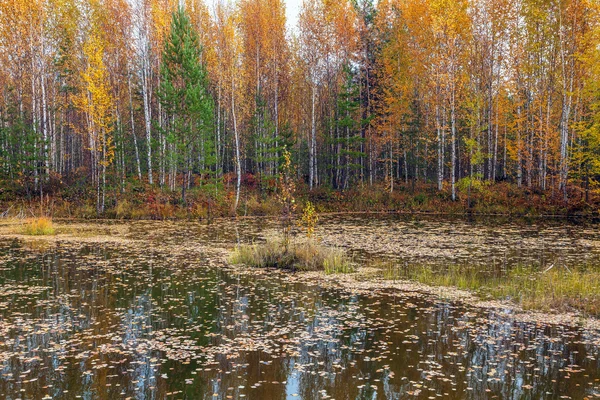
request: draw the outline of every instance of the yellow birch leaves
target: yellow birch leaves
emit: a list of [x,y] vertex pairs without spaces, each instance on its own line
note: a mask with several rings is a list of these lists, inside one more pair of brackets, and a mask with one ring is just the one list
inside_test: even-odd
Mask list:
[[111,132],[114,121],[114,102],[109,88],[107,71],[103,60],[104,50],[104,42],[98,33],[92,31],[85,43],[83,49],[87,64],[85,71],[81,74],[83,86],[82,90],[75,100],[75,105],[86,114],[88,131],[90,138],[90,150],[98,153],[105,152],[98,164],[110,164],[114,156],[114,147]]

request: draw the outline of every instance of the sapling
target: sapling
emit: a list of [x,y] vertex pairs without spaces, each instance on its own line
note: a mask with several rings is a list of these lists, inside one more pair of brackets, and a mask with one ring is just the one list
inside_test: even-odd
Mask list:
[[279,188],[278,199],[282,206],[281,217],[281,222],[283,238],[283,244],[287,252],[290,242],[291,230],[294,218],[294,214],[296,206],[295,199],[295,193],[296,189],[293,177],[293,170],[290,152],[285,147],[282,154],[283,158],[283,164],[282,162],[278,183]]
[[314,236],[315,229],[318,222],[318,216],[315,209],[314,205],[309,201],[307,201],[303,210],[302,220],[302,224],[306,230],[307,238],[310,239]]

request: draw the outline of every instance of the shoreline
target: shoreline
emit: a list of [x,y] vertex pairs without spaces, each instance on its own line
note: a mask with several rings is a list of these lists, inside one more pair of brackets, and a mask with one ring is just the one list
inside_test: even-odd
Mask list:
[[513,301],[483,300],[470,291],[447,286],[432,286],[413,281],[400,280],[392,281],[374,277],[376,279],[366,280],[356,279],[356,275],[368,273],[369,268],[361,268],[357,272],[346,274],[334,274],[328,275],[321,271],[317,272],[293,272],[269,268],[249,268],[227,264],[227,268],[241,274],[254,274],[258,271],[264,274],[276,274],[285,276],[288,281],[319,286],[341,290],[351,293],[370,296],[380,296],[392,294],[396,291],[410,296],[422,298],[433,303],[444,303],[449,302],[473,308],[480,312],[497,312],[497,317],[505,319],[511,318],[516,323],[530,323],[552,325],[560,325],[571,328],[580,328],[600,335],[600,319],[596,317],[585,317],[578,313],[550,313],[532,310],[525,310]]
[[[463,213],[424,211],[398,210],[364,210],[362,211],[329,211],[316,213],[320,217],[375,215],[386,216],[421,216],[442,217],[450,219],[487,218],[511,219],[517,221],[550,219],[549,220],[568,220],[593,223],[600,222],[600,215],[559,213],[551,214],[529,214],[507,213],[489,213],[467,212]],[[279,214],[253,214],[251,215],[239,215],[233,216],[221,215],[210,218],[177,217],[163,218],[143,218],[109,217],[110,216],[88,218],[80,217],[50,216],[54,221],[61,222],[92,223],[120,223],[124,224],[138,222],[173,222],[210,224],[221,221],[232,222],[238,220],[271,220],[279,218]],[[0,217],[0,226],[3,222],[24,221],[35,216],[25,217],[16,217],[12,216]]]
[[[299,205],[309,200],[320,215],[337,214],[342,209],[347,214],[382,214],[437,215],[464,217],[475,216],[533,218],[581,218],[600,219],[600,197],[594,196],[587,198],[573,187],[567,202],[553,192],[542,192],[532,188],[522,187],[506,182],[499,182],[486,188],[484,192],[467,194],[461,192],[456,200],[451,200],[447,188],[440,191],[434,184],[422,182],[415,186],[411,184],[399,184],[393,192],[381,182],[345,190],[321,187],[310,190],[299,181],[294,197]],[[11,197],[4,196],[0,204],[0,216],[33,216],[41,213],[56,218],[146,220],[203,220],[235,216],[239,218],[268,216],[273,217],[281,213],[281,205],[275,193],[269,187],[243,187],[237,211],[233,211],[234,204],[232,200],[233,188],[226,185],[214,193],[205,191],[199,185],[187,193],[187,204],[181,204],[178,191],[172,192],[163,188],[132,184],[122,192],[116,193],[108,199],[105,211],[99,215],[95,207],[94,198],[83,196],[73,196],[59,189],[46,195],[42,200],[36,197],[27,198],[17,194]]]

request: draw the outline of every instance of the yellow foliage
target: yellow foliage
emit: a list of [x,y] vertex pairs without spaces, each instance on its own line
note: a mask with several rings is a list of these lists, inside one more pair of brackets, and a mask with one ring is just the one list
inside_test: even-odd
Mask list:
[[56,232],[53,227],[52,219],[47,217],[40,217],[33,219],[29,219],[24,226],[23,233],[27,235],[33,235],[37,236],[46,235],[52,235]]
[[313,237],[318,220],[318,216],[315,209],[313,204],[308,200],[304,208],[302,218],[302,222],[307,232],[307,236],[309,239]]
[[103,58],[104,54],[104,42],[98,33],[93,30],[84,45],[84,52],[87,62],[86,70],[81,75],[84,86],[84,90],[80,95],[75,97],[74,102],[77,107],[87,115],[87,126],[90,139],[90,150],[99,153],[105,152],[98,161],[100,165],[107,165],[111,163],[114,156],[114,146],[111,131],[115,118],[113,114],[114,100],[111,95],[108,80],[108,75]]

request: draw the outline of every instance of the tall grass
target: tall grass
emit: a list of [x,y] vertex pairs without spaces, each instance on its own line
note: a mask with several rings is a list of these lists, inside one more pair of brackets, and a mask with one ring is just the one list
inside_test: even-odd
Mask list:
[[564,267],[556,267],[542,272],[539,268],[518,266],[503,272],[495,272],[487,271],[471,266],[453,265],[442,268],[434,266],[420,265],[401,267],[391,264],[384,265],[383,274],[386,279],[407,279],[433,286],[453,287],[474,292],[483,298],[494,299],[507,299],[515,302],[525,309],[549,311],[570,311],[577,310],[589,315],[600,316],[600,269],[592,267],[581,267],[571,270]]
[[342,253],[335,253],[331,254],[323,260],[323,268],[326,274],[344,274],[353,272],[353,268],[347,257]]
[[46,235],[53,235],[55,232],[51,218],[45,217],[40,217],[27,220],[25,224],[23,229],[23,233],[27,235],[39,236]]
[[252,267],[273,268],[306,271],[315,271],[322,270],[329,274],[351,272],[352,269],[350,259],[339,249],[326,247],[313,240],[307,240],[291,243],[286,247],[282,240],[270,239],[263,243],[250,245],[243,245],[237,246],[230,258],[230,262],[234,264],[244,264]]

